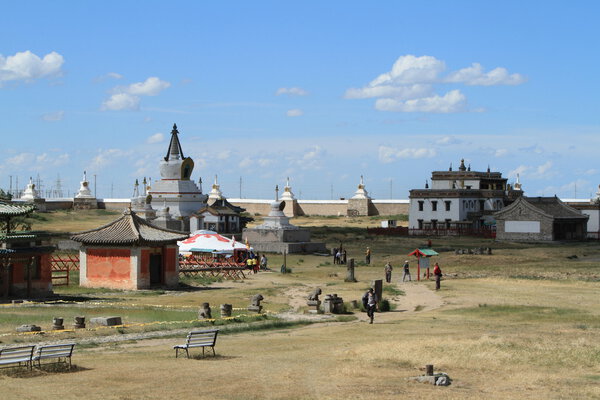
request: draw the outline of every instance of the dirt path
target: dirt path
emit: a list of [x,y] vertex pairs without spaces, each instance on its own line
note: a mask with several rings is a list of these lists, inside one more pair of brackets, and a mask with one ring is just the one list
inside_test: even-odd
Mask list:
[[[400,283],[395,286],[405,292],[405,296],[396,296],[392,297],[386,296],[391,303],[397,305],[393,311],[384,313],[378,313],[375,317],[375,323],[380,322],[387,322],[395,320],[401,317],[425,311],[436,309],[443,306],[444,302],[440,296],[423,284],[414,282],[409,282],[405,283]],[[368,321],[366,313],[356,313],[360,321]]]

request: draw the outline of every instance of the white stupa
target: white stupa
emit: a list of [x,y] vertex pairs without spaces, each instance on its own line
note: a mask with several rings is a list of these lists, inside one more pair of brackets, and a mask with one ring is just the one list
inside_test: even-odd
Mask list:
[[289,182],[289,177],[287,177],[286,184],[284,188],[284,191],[281,197],[281,200],[286,201],[291,201],[295,200],[295,198],[293,192],[291,191],[290,180]]
[[75,197],[75,198],[82,199],[93,199],[94,197],[92,193],[89,188],[89,183],[87,180],[87,176],[86,171],[84,171],[83,178],[83,179],[80,183],[80,187],[78,192]]
[[211,190],[208,195],[208,203],[213,203],[218,200],[221,200],[223,197],[222,193],[220,189],[220,185],[218,183],[218,178],[216,174],[215,176],[214,182],[211,189]]
[[522,191],[522,184],[520,182],[520,178],[519,174],[517,174],[517,178],[515,183],[514,186],[514,190],[517,190]]
[[40,199],[40,197],[37,191],[33,182],[31,176],[28,184],[21,198],[21,200],[28,201],[34,201],[38,199]]
[[352,199],[368,199],[370,198],[365,188],[363,176],[361,174],[360,181],[360,182],[354,196],[353,195]]
[[148,193],[152,196],[152,204],[155,209],[160,209],[161,205],[166,204],[168,207],[173,218],[180,218],[187,222],[188,217],[206,205],[206,200],[207,196],[202,194],[202,192],[190,178],[194,167],[194,161],[189,157],[184,156],[180,142],[179,142],[177,126],[174,124],[171,134],[171,138],[166,155],[160,163],[160,170],[161,180],[155,181],[152,188]]

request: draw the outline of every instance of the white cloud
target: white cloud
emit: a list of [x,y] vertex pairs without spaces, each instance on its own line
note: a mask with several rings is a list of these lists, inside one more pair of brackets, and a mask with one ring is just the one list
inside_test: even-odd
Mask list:
[[497,149],[494,154],[495,157],[502,157],[508,155],[508,150],[503,148],[504,149]]
[[386,85],[370,86],[362,88],[351,88],[347,90],[344,97],[348,99],[361,99],[366,98],[389,97],[397,99],[408,99],[422,97],[426,96],[432,93],[432,86],[428,84],[415,84],[411,85],[400,86]]
[[538,166],[531,166],[519,165],[516,169],[512,170],[508,173],[508,177],[515,178],[519,174],[521,178],[526,177],[532,179],[546,179],[550,178],[556,174],[552,170],[553,165],[552,161],[548,161]]
[[306,96],[310,93],[309,92],[303,89],[298,87],[294,87],[288,88],[282,87],[277,90],[276,93],[277,96],[283,95],[296,96]]
[[286,114],[289,117],[298,117],[303,115],[304,114],[302,110],[300,109],[291,109],[287,111]]
[[61,68],[64,62],[64,57],[56,52],[48,53],[42,58],[29,51],[19,52],[12,56],[4,57],[0,54],[0,82],[5,81],[24,81],[29,82],[40,78],[59,75],[61,72]]
[[440,137],[437,141],[436,139],[436,144],[441,145],[453,145],[462,143],[462,140],[460,140],[454,137],[449,136],[445,136],[441,138]]
[[272,164],[273,162],[273,160],[265,158],[261,158],[257,160],[258,165],[262,167],[266,167]]
[[64,118],[65,112],[61,110],[61,111],[52,112],[43,114],[41,118],[45,121],[52,122],[60,121]]
[[436,95],[429,97],[406,100],[403,101],[391,98],[378,99],[375,104],[375,109],[382,111],[411,112],[446,113],[451,113],[464,111],[466,106],[466,97],[458,90],[453,90],[442,96]]
[[590,182],[582,179],[578,179],[575,181],[573,181],[560,186],[548,186],[538,192],[542,195],[556,195],[562,198],[585,198],[589,195],[591,187],[590,186]]
[[122,91],[133,95],[146,96],[154,96],[159,94],[162,90],[166,89],[172,85],[169,82],[163,81],[156,77],[148,77],[145,82],[140,82],[134,83],[128,86]]
[[111,72],[106,75],[108,78],[117,79],[122,79],[123,77],[124,76],[120,74],[115,72]]
[[247,168],[252,166],[254,164],[252,160],[248,157],[246,157],[240,161],[239,166],[239,167],[243,168]]
[[170,82],[163,81],[156,77],[150,77],[143,82],[134,83],[127,86],[118,86],[112,89],[113,93],[110,98],[103,102],[101,108],[103,110],[111,110],[115,111],[122,110],[139,110],[140,96],[155,96],[165,89],[171,86]]
[[126,93],[118,93],[112,95],[109,99],[102,103],[101,110],[111,110],[115,111],[122,110],[138,110],[139,106],[140,98],[136,96]]
[[157,134],[151,135],[152,136],[148,137],[147,142],[149,144],[153,144],[162,142],[164,139],[164,134],[160,133],[155,133]]
[[425,56],[417,57],[413,55],[406,55],[398,58],[392,67],[391,71],[382,74],[369,83],[370,87],[378,86],[384,84],[410,84],[430,82],[436,81],[440,73],[444,71],[445,67],[445,63],[431,56]]
[[216,154],[216,158],[219,160],[228,160],[231,155],[231,151],[229,150],[224,150]]
[[525,77],[519,74],[509,74],[506,68],[498,67],[486,73],[483,69],[482,65],[478,63],[473,63],[471,66],[451,73],[446,77],[446,82],[457,83],[462,83],[473,86],[476,85],[484,86],[503,85],[518,85],[523,83],[526,81]]
[[430,158],[435,157],[437,154],[436,150],[431,148],[395,148],[387,146],[380,146],[378,151],[379,155],[379,160],[384,163],[390,163],[399,159],[407,159]]
[[[361,88],[351,88],[346,90],[344,97],[348,99],[357,99],[376,98],[375,109],[382,111],[442,113],[452,113],[466,111],[466,96],[456,89],[447,92],[444,96],[435,93],[435,86],[451,83],[459,84],[489,86],[496,85],[516,85],[525,82],[525,78],[519,74],[509,74],[507,70],[501,66],[486,73],[480,64],[474,63],[469,67],[448,74],[443,76],[446,66],[443,61],[431,56],[423,56],[405,55],[398,58],[389,71],[379,75],[365,86]],[[483,108],[479,107],[471,111],[482,112]]]
[[119,149],[108,149],[106,150],[100,149],[97,154],[92,160],[90,164],[88,165],[87,170],[98,170],[104,167],[113,163],[116,159],[130,155],[132,151],[126,151]]

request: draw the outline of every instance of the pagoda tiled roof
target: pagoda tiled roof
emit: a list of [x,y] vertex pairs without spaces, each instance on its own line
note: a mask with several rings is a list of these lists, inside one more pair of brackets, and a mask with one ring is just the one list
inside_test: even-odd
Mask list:
[[19,205],[2,201],[0,201],[0,217],[4,216],[4,217],[8,216],[9,217],[20,216],[28,214],[34,211],[35,206],[29,205]]
[[126,210],[122,217],[108,224],[98,228],[75,234],[70,239],[80,242],[87,245],[108,245],[127,246],[156,245],[173,244],[177,242],[188,238],[187,234],[177,231],[161,228],[153,225],[130,210]]

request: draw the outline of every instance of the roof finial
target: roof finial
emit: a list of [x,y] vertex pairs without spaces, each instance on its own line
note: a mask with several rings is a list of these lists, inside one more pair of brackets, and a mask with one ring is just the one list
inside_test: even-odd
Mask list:
[[279,188],[278,185],[276,185],[275,190],[275,201],[278,201],[279,200],[278,197]]
[[459,168],[459,171],[464,171],[462,172],[466,171],[466,168],[464,162],[464,158],[462,159],[461,160]]
[[429,180],[426,180],[425,187],[425,189],[428,189],[429,188],[428,181]]
[[490,166],[488,163],[487,171],[488,175],[490,172]]
[[449,168],[448,172],[449,171],[452,171],[453,170],[452,166],[452,162],[451,161]]
[[469,162],[467,169],[467,171],[471,171],[471,166]]

